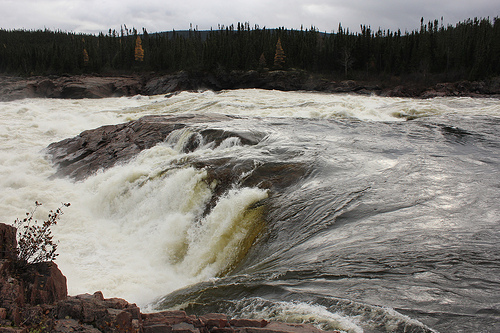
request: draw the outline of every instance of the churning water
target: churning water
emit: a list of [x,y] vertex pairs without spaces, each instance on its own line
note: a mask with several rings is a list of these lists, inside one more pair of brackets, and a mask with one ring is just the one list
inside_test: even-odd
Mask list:
[[[122,297],[150,310],[175,308],[197,313],[223,311],[235,316],[265,318],[295,322],[312,322],[322,328],[354,332],[499,332],[500,326],[500,103],[499,99],[439,98],[425,100],[252,90],[237,90],[220,92],[181,93],[169,98],[163,96],[82,100],[30,99],[0,103],[0,221],[9,223],[31,210],[36,199],[44,204],[37,212],[39,220],[62,202],[71,202],[54,231],[59,243],[58,265],[67,277],[70,295],[103,290],[105,297]],[[201,123],[171,133],[165,141],[139,154],[134,160],[99,172],[82,181],[54,177],[56,171],[43,150],[51,143],[103,125],[121,123],[148,115],[184,115],[221,113],[235,116],[222,122]],[[246,145],[233,136],[216,145],[199,134],[206,129],[251,133],[260,139],[256,145]],[[223,193],[215,193],[216,184],[231,179]],[[187,140],[198,139],[197,149],[184,150]],[[234,174],[218,179],[217,174]]]

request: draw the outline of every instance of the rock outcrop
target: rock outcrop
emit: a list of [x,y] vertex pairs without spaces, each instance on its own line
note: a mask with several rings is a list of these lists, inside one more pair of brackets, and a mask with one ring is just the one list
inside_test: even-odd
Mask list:
[[336,80],[300,70],[274,71],[253,71],[219,71],[208,73],[190,73],[182,71],[174,74],[156,74],[152,73],[134,74],[126,76],[114,76],[82,75],[54,77],[35,77],[25,78],[0,76],[0,101],[6,101],[24,98],[96,98],[141,95],[155,95],[168,94],[184,91],[239,89],[253,88],[288,91],[316,91],[330,93],[352,93],[368,95],[372,94],[393,97],[409,97],[426,98],[442,96],[500,96],[500,78],[494,78],[482,81],[465,81],[442,83],[417,83],[410,80],[403,82],[397,79],[381,81],[374,80],[370,81]]
[[18,78],[20,77],[0,77],[0,101],[5,101],[23,98],[69,98],[73,99],[86,98],[97,98],[110,97],[131,96],[139,94],[142,92],[143,83],[141,78],[137,76],[124,76],[106,77],[86,75],[78,76],[44,77]]
[[142,313],[139,307],[119,298],[104,298],[102,292],[67,297],[66,279],[55,263],[44,263],[19,266],[15,258],[16,240],[15,235],[16,231],[13,227],[0,223],[0,248],[5,249],[0,260],[0,333],[52,332],[57,333],[76,332],[97,333],[101,332],[110,333],[168,333],[172,332],[185,333],[233,332],[244,333],[256,332],[263,333],[297,332],[302,333],[319,333],[324,332],[309,324],[291,324],[250,319],[233,319],[223,314],[188,315],[183,311],[165,311],[154,313]]
[[47,304],[52,304],[58,301],[66,299],[67,295],[67,288],[66,279],[55,263],[45,263],[30,264],[19,262],[16,256],[17,241],[16,240],[16,228],[0,223],[0,248],[4,250],[0,259],[0,324],[5,325],[13,324],[17,326],[24,325],[32,325],[39,317],[43,315]]
[[[126,163],[144,149],[148,149],[165,140],[172,131],[191,127],[193,132],[182,148],[185,153],[195,150],[202,142],[211,144],[215,147],[219,146],[224,140],[231,138],[237,138],[242,145],[256,145],[265,137],[265,133],[260,133],[252,131],[234,131],[215,128],[197,127],[201,122],[205,125],[222,121],[233,121],[235,117],[213,114],[212,115],[148,116],[123,124],[104,126],[96,129],[84,131],[78,136],[50,144],[47,148],[48,155],[57,168],[57,175],[63,177],[67,176],[76,180],[82,180],[99,170],[104,170],[120,163]],[[265,161],[256,164],[253,159],[225,157],[211,159],[195,160],[189,160],[190,166],[207,171],[207,183],[216,184],[213,189],[214,195],[206,209],[205,214],[211,211],[220,196],[236,183],[244,187],[256,187],[278,191],[289,186],[305,176],[308,171],[308,166],[301,163],[286,161],[279,162]]]
[[[148,149],[165,140],[172,131],[202,123],[212,123],[231,120],[235,117],[214,114],[212,115],[150,116],[146,116],[134,121],[122,124],[105,126],[83,132],[78,136],[50,144],[47,148],[47,152],[50,156],[52,161],[58,166],[58,176],[68,176],[77,180],[83,179],[100,169],[106,169],[119,163],[123,163],[128,161],[144,149]],[[239,138],[242,144],[257,144],[262,137],[258,133],[225,131],[217,129],[205,129],[198,132],[206,141],[213,142],[216,146],[229,137]],[[196,149],[199,143],[194,136],[191,141],[186,144],[185,150],[190,151]]]
[[12,226],[0,223],[0,260],[7,259],[15,259],[16,255],[14,250],[17,246],[16,232],[17,232],[16,228]]

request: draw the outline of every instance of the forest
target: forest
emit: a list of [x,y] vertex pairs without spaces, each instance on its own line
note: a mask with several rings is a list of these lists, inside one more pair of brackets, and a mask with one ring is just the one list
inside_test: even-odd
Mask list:
[[297,30],[283,28],[269,29],[252,26],[247,22],[229,26],[218,26],[217,30],[201,31],[193,29],[160,33],[148,33],[144,28],[140,31],[122,26],[120,31],[113,30],[95,35],[49,30],[0,30],[0,73],[25,76],[35,75],[92,74],[119,74],[147,72],[168,73],[181,71],[206,72],[244,70],[303,70],[342,78],[361,79],[380,77],[419,77],[434,76],[446,81],[486,79],[500,74],[500,18],[471,18],[455,25],[443,25],[443,19],[425,22],[422,17],[420,29],[409,32],[383,30],[361,25],[358,32],[350,31],[339,24],[337,31],[331,33],[321,32],[315,27]]

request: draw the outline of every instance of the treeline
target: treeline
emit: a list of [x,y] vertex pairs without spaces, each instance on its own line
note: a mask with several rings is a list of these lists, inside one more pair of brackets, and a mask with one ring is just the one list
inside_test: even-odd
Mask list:
[[323,33],[314,27],[297,30],[250,27],[249,23],[240,23],[227,27],[219,26],[217,30],[203,31],[192,29],[188,31],[150,34],[144,29],[140,33],[135,29],[123,28],[119,31],[109,30],[107,34],[92,35],[53,31],[0,30],[0,72],[22,75],[75,74],[87,73],[166,72],[175,72],[180,70],[209,72],[238,70],[297,69],[349,78],[366,78],[380,76],[439,75],[448,80],[469,79],[479,79],[500,75],[500,19],[470,19],[455,25],[445,26],[437,20],[425,23],[422,18],[420,29],[410,32],[373,30],[367,26],[360,26],[360,32],[353,32],[343,28],[340,24],[336,33]]

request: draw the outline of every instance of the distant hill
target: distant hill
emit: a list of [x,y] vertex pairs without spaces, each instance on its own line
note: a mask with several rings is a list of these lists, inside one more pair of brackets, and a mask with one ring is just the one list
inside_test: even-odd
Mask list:
[[204,30],[200,31],[196,30],[175,30],[171,31],[168,31],[152,33],[148,34],[151,36],[155,36],[155,35],[164,37],[170,39],[171,39],[176,36],[183,38],[189,38],[196,33],[197,34],[201,37],[202,41],[205,41],[208,37],[211,31],[209,30]]
[[[199,35],[202,41],[206,41],[210,34],[211,33],[218,33],[226,29],[218,30],[178,30],[159,32],[153,33],[149,33],[150,36],[156,36],[154,35],[160,36],[171,39],[175,36],[183,38],[190,38],[190,36]],[[280,29],[265,29],[270,32],[273,33]],[[233,29],[227,28],[229,32],[233,33],[238,32]],[[330,34],[323,32],[318,32],[320,35],[325,36]]]

